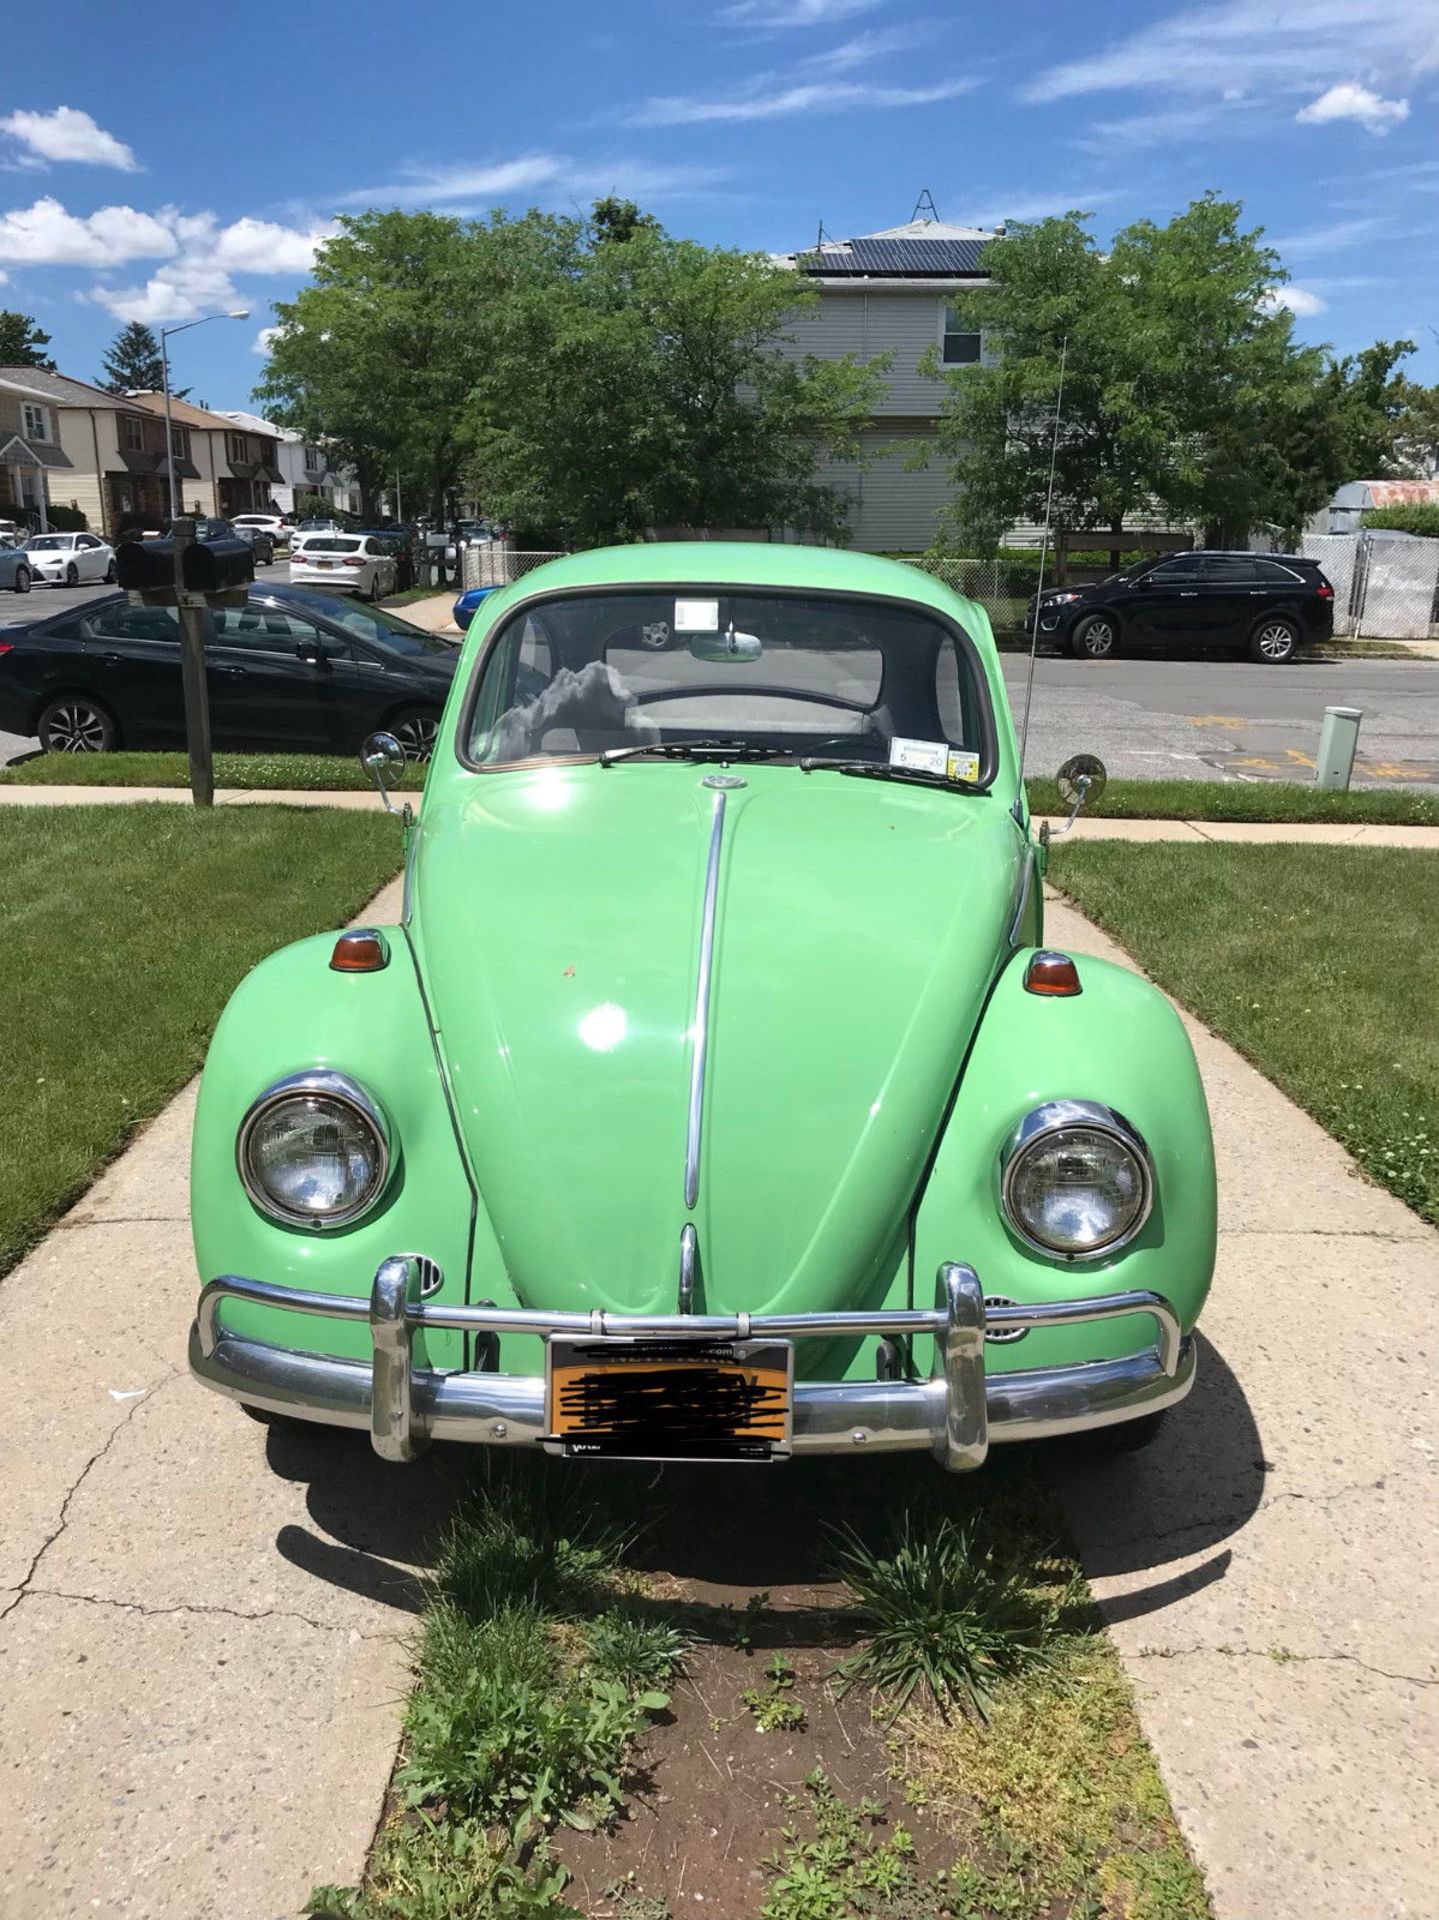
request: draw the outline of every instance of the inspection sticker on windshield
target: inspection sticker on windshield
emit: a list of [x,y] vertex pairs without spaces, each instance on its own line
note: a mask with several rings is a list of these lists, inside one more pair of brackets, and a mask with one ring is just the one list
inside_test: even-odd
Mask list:
[[979,776],[979,756],[975,753],[950,750],[948,754],[946,771],[948,779],[972,783],[977,781]]
[[889,742],[889,764],[894,767],[924,772],[946,778],[949,749],[945,741],[933,742],[894,736]]
[[676,632],[716,632],[719,627],[719,604],[717,599],[676,599],[674,623]]

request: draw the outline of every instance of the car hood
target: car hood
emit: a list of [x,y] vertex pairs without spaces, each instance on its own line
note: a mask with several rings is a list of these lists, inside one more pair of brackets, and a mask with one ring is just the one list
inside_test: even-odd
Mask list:
[[878,1300],[904,1250],[907,1214],[1006,941],[1020,833],[999,799],[748,765],[744,785],[728,790],[719,868],[699,1198],[684,1206],[687,1117],[706,870],[716,797],[702,767],[629,763],[474,776],[467,798],[426,811],[415,848],[413,937],[463,1140],[518,1298],[532,1307],[648,1312],[675,1310],[681,1227],[693,1219],[700,1242],[696,1310],[819,1309]]

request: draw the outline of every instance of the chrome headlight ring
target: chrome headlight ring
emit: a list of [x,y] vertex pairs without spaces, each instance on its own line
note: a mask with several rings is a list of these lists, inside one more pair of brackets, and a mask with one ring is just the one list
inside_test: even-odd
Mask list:
[[[1130,1244],[1142,1231],[1152,1212],[1156,1183],[1152,1159],[1143,1136],[1123,1114],[1101,1103],[1072,1099],[1049,1101],[1025,1114],[1008,1135],[999,1155],[999,1196],[1004,1219],[1014,1234],[1033,1250],[1047,1258],[1068,1263],[1109,1258]],[[1123,1147],[1137,1168],[1141,1190],[1138,1206],[1122,1230],[1101,1243],[1077,1250],[1051,1244],[1036,1236],[1025,1223],[1013,1198],[1014,1183],[1027,1152],[1047,1137],[1069,1130],[1102,1134]]]
[[[360,1084],[348,1075],[325,1069],[312,1069],[289,1075],[266,1088],[247,1110],[236,1139],[236,1170],[250,1200],[260,1212],[282,1224],[322,1232],[350,1225],[377,1206],[388,1189],[394,1162],[392,1127],[383,1108]],[[310,1094],[337,1103],[359,1119],[374,1138],[377,1166],[362,1195],[352,1204],[333,1212],[317,1213],[286,1207],[259,1181],[251,1162],[250,1148],[259,1123],[284,1101]]]

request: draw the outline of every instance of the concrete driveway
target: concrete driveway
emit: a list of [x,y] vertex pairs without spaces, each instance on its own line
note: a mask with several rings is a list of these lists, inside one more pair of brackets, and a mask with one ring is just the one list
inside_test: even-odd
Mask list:
[[[384,1468],[358,1435],[271,1433],[189,1382],[182,1355],[196,1287],[185,1215],[189,1088],[0,1287],[0,1347],[10,1358],[9,1417],[0,1426],[0,1767],[0,1914],[65,1920],[270,1920],[296,1911],[314,1880],[351,1881],[361,1871],[394,1756],[407,1675],[402,1645],[437,1532],[470,1456],[440,1448],[412,1468]],[[1049,1450],[1086,1563],[1130,1674],[1181,1821],[1208,1875],[1218,1920],[1394,1920],[1439,1914],[1439,1712],[1435,1562],[1435,1337],[1439,1314],[1439,1235],[1359,1177],[1343,1151],[1228,1048],[1191,1024],[1213,1110],[1222,1192],[1222,1247],[1195,1392],[1148,1454],[1085,1467],[1059,1442]],[[1047,937],[1082,953],[1114,951],[1077,913],[1052,907]],[[363,917],[392,919],[398,904],[390,888]]]

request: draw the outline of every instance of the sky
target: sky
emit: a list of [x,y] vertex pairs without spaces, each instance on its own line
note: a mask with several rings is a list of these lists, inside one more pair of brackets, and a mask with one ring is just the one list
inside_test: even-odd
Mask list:
[[137,31],[133,10],[61,0],[47,12],[42,57],[8,57],[0,74],[0,305],[31,313],[50,334],[61,371],[95,380],[105,347],[127,319],[161,326],[244,307],[250,318],[209,323],[172,341],[176,383],[216,408],[248,407],[275,301],[292,297],[336,217],[377,205],[483,215],[496,206],[578,211],[605,192],[632,197],[677,233],[711,244],[784,251],[906,222],[926,188],[943,220],[982,227],[1077,208],[1091,211],[1101,241],[1133,218],[1165,219],[1208,188],[1243,202],[1247,223],[1263,227],[1293,276],[1284,293],[1302,337],[1351,353],[1380,336],[1414,338],[1413,377],[1439,381],[1439,0],[1142,0],[1080,10],[1056,0],[1010,0],[1002,7],[905,0],[573,0],[375,6],[368,0],[175,11],[152,31]]

